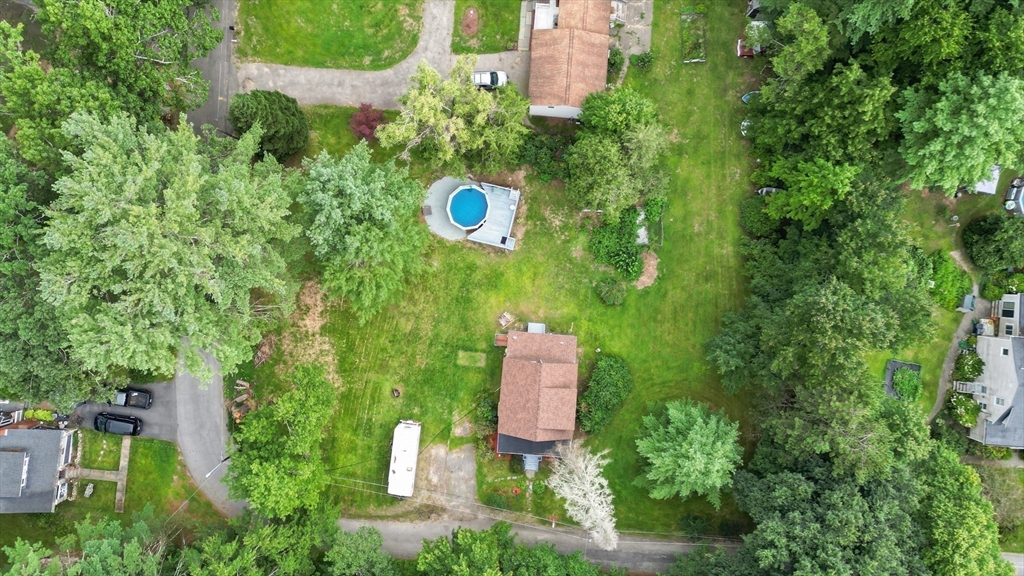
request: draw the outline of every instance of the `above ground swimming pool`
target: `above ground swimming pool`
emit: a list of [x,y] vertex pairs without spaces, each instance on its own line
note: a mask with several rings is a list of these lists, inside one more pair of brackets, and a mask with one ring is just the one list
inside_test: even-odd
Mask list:
[[483,222],[487,214],[488,202],[485,192],[474,186],[462,186],[449,196],[447,208],[449,217],[453,224],[465,230],[476,228]]

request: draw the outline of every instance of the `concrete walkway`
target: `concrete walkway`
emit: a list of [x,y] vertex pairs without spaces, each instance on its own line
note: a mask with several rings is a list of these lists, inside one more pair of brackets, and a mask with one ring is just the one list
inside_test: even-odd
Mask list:
[[[942,366],[936,400],[928,416],[928,423],[933,420],[943,407],[946,394],[949,388],[956,359],[960,353],[959,342],[971,333],[974,321],[982,319],[991,308],[991,302],[983,299],[978,296],[975,302],[975,310],[965,314],[952,338],[947,354]],[[973,293],[977,296],[979,292],[979,286],[975,283],[973,287]]]
[[[649,573],[664,572],[675,560],[677,555],[689,553],[699,546],[693,543],[640,539],[624,535],[620,537],[618,549],[611,551],[605,551],[595,547],[579,532],[540,526],[514,524],[512,529],[519,541],[532,546],[541,543],[550,543],[561,553],[582,552],[585,558],[606,568],[625,568],[633,572]],[[355,531],[361,526],[369,526],[379,529],[383,537],[383,549],[397,558],[413,558],[422,548],[423,541],[451,535],[452,530],[461,527],[484,531],[498,521],[491,519],[480,519],[468,521],[443,521],[411,523],[349,519],[342,519],[337,524],[346,531]],[[727,548],[736,548],[739,542],[722,541],[721,545]]]
[[124,503],[132,437],[130,436],[123,436],[120,454],[119,469],[116,471],[81,468],[77,469],[71,477],[76,477],[80,479],[113,482],[117,484],[116,488],[115,503],[115,513],[124,513]]
[[[261,63],[243,63],[237,69],[237,82],[243,93],[254,89],[277,90],[296,98],[302,105],[325,104],[344,106],[357,106],[361,103],[369,103],[379,108],[398,108],[397,100],[406,90],[418,64],[424,60],[444,76],[448,74],[456,58],[451,52],[452,35],[455,22],[455,0],[426,0],[423,7],[422,26],[417,46],[407,58],[392,68],[380,71],[366,71],[312,68]],[[476,66],[478,70],[505,70],[521,92],[525,93],[529,74],[529,52],[512,51],[481,56]]]

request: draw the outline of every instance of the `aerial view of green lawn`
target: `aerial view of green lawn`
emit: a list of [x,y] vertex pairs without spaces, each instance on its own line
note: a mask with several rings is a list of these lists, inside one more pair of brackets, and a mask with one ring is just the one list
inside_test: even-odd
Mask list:
[[[631,76],[627,83],[656,100],[672,139],[666,167],[670,178],[658,280],[651,288],[631,291],[622,307],[605,307],[595,295],[594,285],[609,274],[585,251],[590,221],[570,205],[559,183],[543,184],[526,177],[521,240],[513,253],[500,253],[433,238],[425,255],[427,270],[413,280],[397,302],[362,326],[337,300],[322,299],[311,285],[300,297],[300,315],[281,335],[277,353],[253,374],[260,396],[270,397],[288,386],[281,376],[297,361],[317,360],[330,367],[339,388],[339,403],[326,445],[327,467],[335,477],[385,484],[392,429],[400,418],[423,422],[423,444],[463,441],[451,435],[452,422],[467,414],[484,397],[496,398],[503,350],[492,345],[499,315],[506,311],[521,321],[546,322],[550,331],[576,334],[581,350],[581,380],[585,380],[598,352],[623,357],[637,383],[617,417],[590,442],[598,449],[611,448],[607,473],[615,494],[620,528],[673,531],[687,512],[744,523],[728,496],[720,515],[703,499],[654,501],[632,483],[640,471],[634,442],[640,420],[654,403],[687,396],[726,410],[746,434],[747,397],[725,395],[705,358],[704,341],[715,334],[722,314],[739,306],[744,294],[740,273],[738,201],[749,192],[746,178],[750,165],[738,129],[744,111],[738,97],[755,83],[748,62],[734,57],[734,37],[743,29],[742,13],[724,8],[710,8],[711,34],[708,65],[682,65],[677,55],[679,7],[659,2],[655,22],[655,51],[664,55],[648,73]],[[307,110],[318,149],[342,155],[356,140],[339,135],[354,109],[317,107]],[[352,514],[385,513],[391,498],[335,486],[332,495]],[[482,353],[483,366],[459,365],[459,352]],[[542,509],[563,517],[559,505]],[[420,178],[426,185],[439,174],[424,174]]]
[[518,40],[520,24],[520,0],[456,0],[455,13],[456,21],[453,33],[452,52],[456,54],[482,54],[499,52],[513,49]]
[[329,2],[322,0],[242,0],[238,6],[237,54],[242,60],[321,68],[382,70],[392,67],[410,54],[418,42],[421,20],[422,0],[348,0]]

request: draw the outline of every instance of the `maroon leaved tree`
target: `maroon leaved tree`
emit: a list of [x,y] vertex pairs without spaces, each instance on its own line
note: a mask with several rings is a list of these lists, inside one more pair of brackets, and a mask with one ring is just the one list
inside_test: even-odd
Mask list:
[[386,123],[383,118],[383,111],[374,109],[370,103],[361,103],[357,112],[350,118],[350,128],[355,136],[359,139],[363,139],[374,143],[377,139],[375,132],[377,127]]

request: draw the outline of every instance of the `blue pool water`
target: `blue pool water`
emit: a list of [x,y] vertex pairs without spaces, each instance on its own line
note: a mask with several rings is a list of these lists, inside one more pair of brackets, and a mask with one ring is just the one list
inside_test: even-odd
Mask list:
[[449,208],[451,217],[457,225],[467,229],[476,227],[483,221],[486,215],[488,206],[485,194],[480,190],[473,188],[466,188],[459,191],[451,198]]

